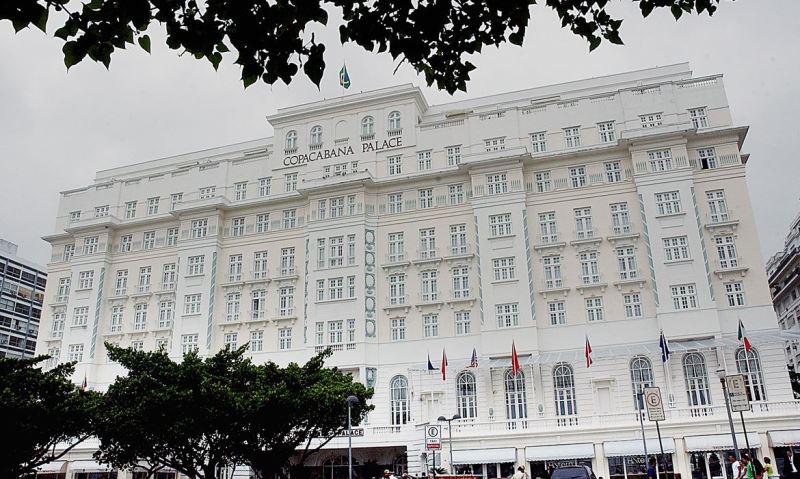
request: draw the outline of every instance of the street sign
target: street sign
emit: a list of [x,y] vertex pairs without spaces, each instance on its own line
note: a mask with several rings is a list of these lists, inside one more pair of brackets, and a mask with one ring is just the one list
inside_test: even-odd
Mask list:
[[425,446],[427,450],[436,450],[441,449],[441,437],[442,425],[428,425],[425,429]]
[[644,397],[644,401],[648,419],[650,421],[665,421],[665,414],[661,395],[659,387],[645,387],[643,391]]
[[731,411],[738,412],[750,411],[751,409],[747,393],[747,389],[745,377],[743,374],[734,374],[725,377],[726,384],[728,391]]
[[356,437],[363,437],[364,435],[364,429],[362,428],[355,428],[353,429],[346,429],[337,435],[339,437],[349,437],[347,436]]

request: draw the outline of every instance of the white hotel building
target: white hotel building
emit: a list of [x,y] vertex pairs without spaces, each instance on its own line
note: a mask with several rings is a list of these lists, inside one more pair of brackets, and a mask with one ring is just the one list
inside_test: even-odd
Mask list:
[[[430,106],[418,88],[404,85],[286,108],[269,117],[274,137],[99,172],[91,185],[61,193],[55,233],[46,237],[53,249],[38,351],[78,364],[75,379],[102,391],[122,371],[108,361],[103,341],[149,350],[165,347],[176,359],[192,348],[206,354],[248,342],[255,361],[298,362],[329,346],[335,352],[329,361],[375,389],[373,410],[354,444],[357,475],[369,478],[385,466],[418,474],[424,469],[423,424],[458,413],[463,419],[453,422],[453,461],[457,469],[488,478],[510,476],[513,465],[527,463],[535,478],[550,464],[589,463],[598,476],[615,479],[641,478],[642,444],[634,393],[645,384],[660,385],[666,404],[666,420],[660,424],[664,447],[675,472],[692,479],[731,477],[721,456],[733,447],[717,371],[748,371],[753,411],[745,414],[749,446],[772,458],[800,440],[800,404],[792,398],[783,351],[784,333],[778,331],[745,180],[746,155],[741,150],[748,128],[734,125],[720,74],[694,79],[687,64],[680,64]],[[299,476],[343,478],[346,470],[346,440],[336,438]],[[735,335],[741,318],[755,347],[748,363]],[[447,379],[426,370],[427,356],[438,367],[444,349],[449,359]],[[523,371],[514,379],[509,373],[512,340],[516,345]],[[670,341],[671,359],[663,364],[658,344],[660,329]],[[645,423],[649,453],[658,450],[654,424]],[[587,369],[582,352],[588,334],[595,363]],[[68,475],[93,468],[81,462],[63,466]],[[78,461],[89,458],[91,444],[67,458]],[[477,351],[479,367],[468,368],[473,348]],[[447,441],[438,463],[450,464]],[[746,442],[737,417],[740,447]]]

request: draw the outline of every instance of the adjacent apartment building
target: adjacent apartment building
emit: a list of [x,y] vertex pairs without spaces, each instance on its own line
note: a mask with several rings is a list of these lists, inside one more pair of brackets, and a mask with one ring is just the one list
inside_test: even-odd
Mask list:
[[31,358],[36,350],[36,342],[42,310],[47,276],[44,268],[17,256],[18,246],[8,241],[0,239],[0,357],[19,358]]
[[[102,171],[90,185],[62,192],[53,234],[46,236],[53,249],[39,352],[78,363],[75,379],[102,391],[122,371],[107,359],[104,341],[143,350],[165,349],[176,358],[193,349],[205,354],[247,343],[254,361],[299,362],[328,347],[334,351],[330,362],[375,389],[374,408],[353,444],[357,477],[369,477],[376,467],[421,474],[434,457],[423,449],[424,425],[459,414],[437,464],[489,478],[510,476],[515,464],[528,464],[533,477],[542,476],[547,466],[571,463],[589,464],[599,476],[614,479],[643,478],[644,454],[637,395],[647,384],[661,387],[667,416],[660,426],[669,469],[693,479],[731,478],[725,455],[733,447],[718,374],[744,372],[753,410],[744,414],[749,434],[738,436],[760,455],[781,456],[787,447],[800,442],[800,404],[793,399],[784,358],[784,335],[777,326],[745,180],[747,155],[741,151],[748,127],[734,125],[721,75],[694,78],[687,64],[680,64],[430,106],[418,87],[403,85],[285,108],[268,117],[274,137]],[[306,477],[345,477],[346,440],[337,439],[296,474]],[[736,334],[741,319],[755,348],[745,353]],[[67,457],[86,470],[91,445]],[[645,422],[648,452],[657,450],[654,424]],[[428,356],[437,367],[446,352],[448,376],[427,369]],[[660,333],[669,341],[671,355],[662,362]],[[511,373],[512,342],[522,370]],[[584,355],[587,339],[593,350],[590,368]]]
[[[780,329],[800,334],[800,213],[791,224],[790,228],[785,240],[783,250],[772,256],[767,263],[769,282],[773,298],[774,308],[777,315]],[[786,360],[789,368],[796,372],[800,372],[800,352],[798,348],[800,337],[794,338],[786,342]]]

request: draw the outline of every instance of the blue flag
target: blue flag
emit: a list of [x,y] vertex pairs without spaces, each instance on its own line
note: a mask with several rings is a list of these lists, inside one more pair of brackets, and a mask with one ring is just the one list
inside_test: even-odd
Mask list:
[[662,330],[660,334],[659,346],[661,350],[661,354],[662,362],[666,363],[669,359],[671,352],[669,348],[668,342],[664,335]]
[[344,64],[339,73],[339,80],[340,84],[343,88],[347,89],[350,87],[351,83],[349,75],[346,68],[346,64],[345,66]]
[[429,355],[428,353],[427,364],[427,369],[428,371],[432,371],[435,370],[434,366],[433,366]]

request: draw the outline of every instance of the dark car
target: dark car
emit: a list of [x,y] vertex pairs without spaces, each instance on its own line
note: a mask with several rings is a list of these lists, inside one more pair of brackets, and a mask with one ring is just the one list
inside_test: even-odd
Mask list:
[[555,469],[549,479],[596,479],[595,475],[590,467],[583,465],[578,465],[574,466],[569,466],[559,467]]

